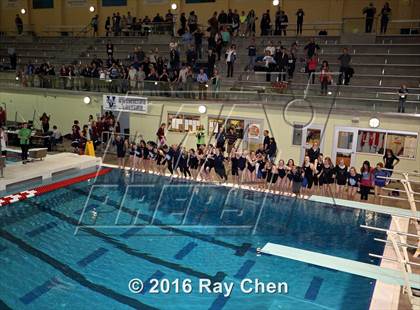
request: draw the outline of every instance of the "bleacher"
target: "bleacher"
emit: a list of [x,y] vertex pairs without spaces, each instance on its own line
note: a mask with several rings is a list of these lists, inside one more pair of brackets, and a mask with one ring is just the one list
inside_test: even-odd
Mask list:
[[[396,93],[401,84],[405,84],[410,89],[406,106],[409,113],[417,113],[420,102],[420,36],[393,36],[378,36],[375,43],[343,44],[338,36],[314,37],[319,46],[319,61],[328,60],[331,72],[337,72],[339,68],[337,59],[343,48],[347,47],[352,58],[352,63],[355,73],[349,86],[335,85],[339,74],[333,74],[333,82],[329,89],[340,104],[349,109],[349,102],[352,107],[369,111],[379,109],[390,112],[395,111],[397,97]],[[62,64],[90,63],[95,55],[105,61],[106,57],[105,45],[109,39],[114,45],[114,58],[129,64],[129,57],[135,47],[141,46],[146,54],[157,47],[161,56],[168,57],[170,36],[164,35],[152,35],[141,37],[111,37],[107,38],[39,37],[24,36],[16,38],[0,37],[0,65],[6,72],[9,66],[8,47],[14,47],[18,57],[18,67],[22,67],[30,61],[36,65],[47,61],[55,66],[56,74]],[[222,91],[236,91],[247,92],[242,95],[236,94],[221,98],[251,101],[270,98],[270,102],[275,101],[287,101],[291,98],[301,98],[309,96],[317,102],[329,102],[330,98],[319,96],[320,88],[318,78],[314,85],[308,84],[308,74],[303,72],[304,45],[309,41],[310,37],[280,37],[256,37],[258,55],[262,55],[266,45],[270,39],[277,45],[279,41],[288,49],[294,41],[298,42],[299,50],[294,78],[286,90],[279,92],[265,79],[265,72],[252,72],[245,70],[248,62],[247,49],[249,38],[233,38],[232,43],[237,45],[237,59],[233,78],[224,78],[226,67],[223,57],[216,65],[223,75]],[[13,76],[14,72],[0,73],[0,85],[17,86]],[[181,59],[184,60],[186,48],[178,37]],[[207,40],[203,39],[203,64],[207,59]],[[277,74],[272,74],[272,81],[278,79]]]

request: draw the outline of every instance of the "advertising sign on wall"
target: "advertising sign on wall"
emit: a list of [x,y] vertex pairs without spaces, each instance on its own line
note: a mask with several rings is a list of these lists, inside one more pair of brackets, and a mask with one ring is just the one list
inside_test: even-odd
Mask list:
[[148,113],[148,99],[144,97],[134,96],[129,96],[107,95],[103,95],[103,109],[109,111],[119,111],[126,112],[141,113],[145,114]]

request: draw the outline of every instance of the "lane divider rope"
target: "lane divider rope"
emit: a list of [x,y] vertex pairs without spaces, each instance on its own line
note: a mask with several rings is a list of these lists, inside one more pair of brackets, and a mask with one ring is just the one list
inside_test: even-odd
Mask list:
[[101,168],[100,172],[94,172],[87,174],[75,177],[58,182],[46,185],[41,186],[30,190],[27,190],[0,198],[0,207],[8,205],[16,202],[25,200],[32,197],[39,196],[52,191],[74,184],[79,183],[108,173],[113,169],[109,168]]

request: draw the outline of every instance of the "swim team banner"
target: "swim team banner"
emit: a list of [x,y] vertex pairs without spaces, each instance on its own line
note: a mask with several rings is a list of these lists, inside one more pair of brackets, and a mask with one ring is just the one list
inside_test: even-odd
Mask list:
[[110,111],[117,111],[128,112],[148,114],[148,99],[144,97],[134,96],[129,96],[107,95],[103,95],[103,109]]

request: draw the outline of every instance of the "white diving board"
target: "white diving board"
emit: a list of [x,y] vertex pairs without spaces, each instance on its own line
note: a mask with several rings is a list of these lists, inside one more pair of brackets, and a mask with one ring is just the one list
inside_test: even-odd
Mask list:
[[[394,216],[407,217],[413,217],[413,212],[409,209],[405,209],[388,206],[372,204],[370,203],[364,203],[356,201],[341,199],[337,199],[335,198],[313,195],[307,200],[323,203],[336,205],[346,207],[365,210],[374,212],[378,213],[387,214]],[[415,215],[420,221],[420,211],[417,211]]]
[[[355,261],[338,257],[295,248],[271,243],[267,243],[261,250],[262,253],[268,254],[281,257],[295,260],[307,263],[361,276],[378,280],[389,284],[402,286],[405,285],[402,272],[398,270],[394,270],[370,264]],[[417,274],[410,274],[410,285],[416,289],[420,289],[420,276]]]

